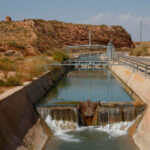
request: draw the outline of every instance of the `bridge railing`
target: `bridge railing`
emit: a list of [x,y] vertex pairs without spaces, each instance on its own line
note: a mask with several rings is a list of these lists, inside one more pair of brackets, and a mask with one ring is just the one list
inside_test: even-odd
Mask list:
[[122,56],[119,56],[118,58],[118,62],[120,62],[124,63],[129,66],[134,70],[132,71],[139,71],[144,73],[146,75],[144,76],[150,75],[150,65],[148,65],[148,64],[133,60],[133,59]]

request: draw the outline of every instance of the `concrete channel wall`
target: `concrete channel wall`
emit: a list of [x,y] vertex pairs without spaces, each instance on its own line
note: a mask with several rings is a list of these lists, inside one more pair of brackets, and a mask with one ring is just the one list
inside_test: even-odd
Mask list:
[[131,68],[124,66],[113,66],[111,69],[113,73],[119,77],[130,89],[138,95],[147,106],[147,108],[145,112],[141,118],[140,117],[140,121],[138,120],[131,128],[133,138],[135,142],[140,149],[141,150],[149,150],[150,148],[150,77],[144,75],[144,73],[138,72],[133,72],[132,68]]
[[69,69],[65,68],[60,68],[46,73],[41,77],[30,82],[24,84],[26,85],[19,87],[17,87],[5,93],[0,96],[0,149],[3,150],[13,150],[17,149],[22,150],[26,150],[30,149],[41,150],[52,133],[51,132],[45,124],[37,115],[35,110],[34,109],[34,104],[36,104],[47,92],[62,76]]

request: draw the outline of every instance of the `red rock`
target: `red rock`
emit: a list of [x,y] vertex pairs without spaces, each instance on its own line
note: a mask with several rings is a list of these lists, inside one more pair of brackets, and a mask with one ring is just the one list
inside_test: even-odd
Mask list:
[[12,18],[10,16],[6,16],[5,21],[8,22],[12,21]]

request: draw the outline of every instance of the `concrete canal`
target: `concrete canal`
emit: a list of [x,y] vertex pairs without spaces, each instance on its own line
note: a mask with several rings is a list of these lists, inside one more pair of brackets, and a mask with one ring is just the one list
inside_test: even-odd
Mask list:
[[[71,71],[60,80],[55,87],[52,88],[42,100],[39,105],[37,109],[42,118],[43,118],[54,133],[52,137],[45,146],[45,150],[74,150],[78,149],[87,150],[97,150],[101,149],[106,150],[136,150],[137,148],[132,139],[128,134],[129,127],[133,124],[137,117],[143,110],[143,108],[130,107],[133,101],[131,95],[125,91],[124,86],[119,80],[115,78],[111,72],[107,69],[96,71]],[[89,103],[100,101],[100,105],[98,109],[98,119],[97,123],[92,126],[88,126],[82,123],[81,118],[79,115],[78,110],[80,106],[78,102],[85,102],[87,100],[92,100],[87,104],[93,105]],[[113,105],[109,103],[116,103],[117,107]],[[122,105],[125,101],[127,105]],[[69,106],[73,103],[77,105]],[[87,111],[90,112],[90,110]]]

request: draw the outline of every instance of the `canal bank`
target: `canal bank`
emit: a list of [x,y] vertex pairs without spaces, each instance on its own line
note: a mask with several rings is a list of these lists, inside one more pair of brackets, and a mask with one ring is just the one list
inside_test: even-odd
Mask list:
[[45,123],[39,117],[36,113],[34,106],[54,85],[69,69],[70,68],[64,67],[66,68],[62,67],[53,70],[46,73],[42,76],[38,78],[33,80],[32,82],[28,82],[26,83],[22,86],[12,89],[5,93],[1,95],[0,102],[0,149],[4,150],[27,149],[32,149],[41,150],[52,133]]
[[150,144],[150,116],[150,80],[149,76],[145,76],[145,74],[141,72],[139,72],[133,71],[133,69],[128,67],[122,66],[112,66],[111,68],[112,72],[118,76],[121,80],[125,84],[134,92],[136,93],[147,106],[147,108],[143,115],[142,115],[140,119],[138,119],[136,123],[131,127],[129,131],[138,147],[142,150],[149,150]]

